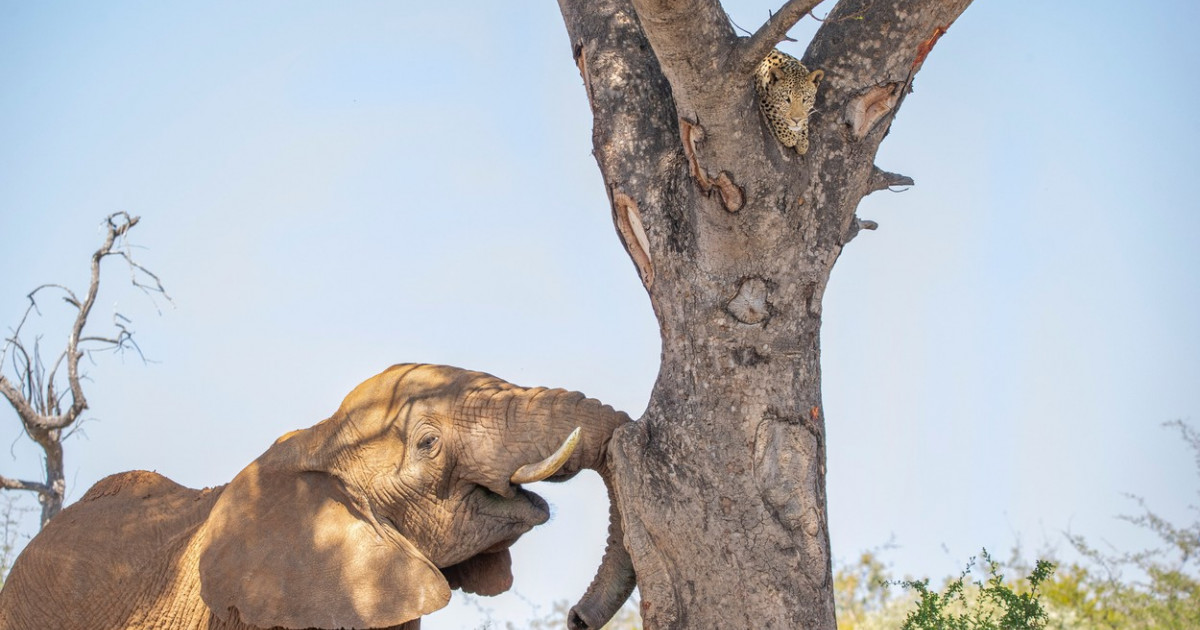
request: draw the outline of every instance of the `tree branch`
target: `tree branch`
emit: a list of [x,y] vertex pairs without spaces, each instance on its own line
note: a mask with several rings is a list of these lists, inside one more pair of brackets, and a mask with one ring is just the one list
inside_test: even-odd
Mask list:
[[40,494],[50,493],[51,488],[47,484],[10,478],[0,474],[0,488],[8,490],[20,490],[36,492]]
[[786,37],[788,31],[823,0],[789,0],[776,12],[749,38],[742,38],[737,47],[733,71],[740,76],[749,75],[774,47]]
[[805,56],[806,65],[826,69],[828,79],[835,79],[846,87],[858,90],[890,83],[904,83],[922,64],[937,41],[971,2],[971,0],[910,0],[906,3],[841,1],[835,6],[814,37]]
[[[817,126],[818,134],[811,142],[829,145],[845,143],[852,145],[851,152],[860,155],[874,156],[912,84],[915,74],[929,54],[934,44],[970,4],[971,0],[910,0],[900,3],[873,0],[843,1],[835,6],[816,33],[803,58],[806,67],[825,70],[825,78],[818,96],[816,117],[832,116],[837,125]],[[825,238],[842,243],[859,200],[883,184],[904,185],[908,181],[898,176],[873,171],[864,174],[855,190],[845,189],[847,195],[845,203],[826,204],[818,221],[829,230]],[[829,164],[822,165],[823,176],[833,178],[849,164]]]
[[[157,276],[135,261],[129,251],[126,235],[140,220],[120,211],[105,218],[105,241],[91,256],[88,289],[82,300],[67,287],[55,284],[43,284],[27,294],[29,304],[16,328],[0,350],[0,370],[2,370],[10,348],[14,350],[12,368],[15,374],[16,385],[0,372],[0,392],[17,413],[28,436],[41,447],[45,455],[46,483],[38,483],[0,477],[0,489],[31,490],[41,494],[43,525],[61,509],[65,492],[62,443],[64,430],[75,424],[88,405],[81,383],[79,359],[96,348],[83,348],[88,344],[103,344],[117,350],[131,347],[141,352],[125,324],[128,320],[118,313],[113,323],[115,334],[85,336],[84,332],[98,295],[101,267],[105,258],[118,255],[129,264],[132,284],[147,293],[158,293],[170,300]],[[47,372],[42,360],[39,336],[30,354],[20,337],[31,312],[40,313],[37,298],[40,292],[50,288],[59,289],[64,293],[63,300],[77,311],[64,349]],[[59,390],[58,370],[65,362],[67,389]],[[69,390],[71,405],[64,412],[61,406]]]
[[[63,416],[60,427],[71,424],[88,406],[80,381],[78,370],[78,362],[83,354],[78,347],[85,326],[98,293],[100,278],[100,268],[103,258],[112,253],[115,242],[129,231],[140,219],[122,212],[109,216],[106,221],[108,228],[104,245],[93,254],[91,261],[91,271],[89,287],[85,298],[78,311],[68,342],[66,353],[67,358],[68,382],[72,395],[72,405]],[[116,222],[117,218],[124,219],[120,224]]]
[[716,84],[725,84],[732,80],[742,81],[745,77],[732,77],[725,69],[737,41],[737,37],[724,10],[716,0],[686,0],[674,2],[659,0],[632,0],[643,31],[652,48],[663,73],[669,81],[680,116],[686,116],[687,112],[706,111],[712,107],[700,101],[724,92],[711,87]]
[[39,415],[28,402],[21,392],[14,387],[6,377],[0,374],[0,391],[9,402],[16,412],[23,423],[27,426],[36,424],[39,418]]
[[872,170],[871,176],[868,186],[868,191],[873,192],[890,189],[894,186],[914,186],[915,182],[911,177],[885,171],[876,166]]
[[878,227],[878,223],[870,220],[862,220],[858,217],[854,216],[845,236],[843,245],[848,243],[856,237],[861,230],[876,230]]

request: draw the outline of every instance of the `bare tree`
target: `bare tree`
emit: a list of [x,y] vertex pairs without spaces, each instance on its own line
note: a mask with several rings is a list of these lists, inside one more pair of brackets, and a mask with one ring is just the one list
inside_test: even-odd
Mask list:
[[[39,482],[0,476],[0,488],[35,492],[41,505],[41,526],[62,509],[65,493],[65,483],[62,442],[70,434],[88,405],[81,383],[80,359],[94,351],[131,349],[140,352],[128,327],[129,320],[118,313],[114,315],[111,331],[103,335],[88,334],[87,329],[100,286],[102,262],[112,256],[123,258],[129,266],[132,284],[142,290],[169,299],[158,277],[135,261],[126,235],[141,220],[121,211],[107,217],[104,224],[106,232],[104,243],[91,257],[89,286],[82,299],[68,287],[57,284],[40,285],[27,295],[29,303],[18,325],[5,340],[0,353],[0,391],[16,412],[25,432],[43,451],[45,460],[45,479]],[[48,366],[42,359],[40,336],[35,338],[31,346],[21,335],[31,315],[39,314],[39,296],[56,293],[76,312],[64,348]],[[12,379],[5,375],[5,368],[11,369]],[[65,388],[60,370],[65,367]]]
[[835,628],[825,481],[825,417],[822,404],[819,336],[823,295],[835,260],[860,229],[875,227],[854,215],[860,200],[870,193],[913,181],[874,166],[876,152],[929,53],[971,0],[840,0],[824,19],[801,61],[808,68],[824,72],[810,120],[808,153],[791,150],[777,141],[760,116],[752,76],[761,61],[821,0],[789,0],[750,36],[738,37],[718,0],[558,0],[594,118],[593,145],[619,235],[649,295],[662,332],[662,366],[645,416],[615,433],[610,454],[624,531],[617,539],[632,556],[646,628]]

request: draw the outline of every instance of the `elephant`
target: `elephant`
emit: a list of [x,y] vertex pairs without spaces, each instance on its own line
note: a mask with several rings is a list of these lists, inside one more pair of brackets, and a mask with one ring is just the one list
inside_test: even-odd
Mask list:
[[[438,365],[406,364],[393,366],[355,387],[332,416],[309,428],[285,434],[223,487],[188,489],[154,472],[134,471],[108,476],[48,523],[16,560],[0,595],[0,630],[134,628],[138,629],[363,628],[419,629],[420,617],[447,605],[452,588],[486,596],[501,593],[512,586],[510,546],[525,532],[549,519],[546,501],[521,486],[538,480],[564,481],[584,469],[598,470],[613,494],[606,449],[613,430],[630,421],[627,415],[579,393],[556,389],[519,387],[485,373]],[[571,628],[599,628],[615,613],[634,587],[633,567],[623,546],[617,502],[611,502],[608,546],[593,584],[568,616]]]

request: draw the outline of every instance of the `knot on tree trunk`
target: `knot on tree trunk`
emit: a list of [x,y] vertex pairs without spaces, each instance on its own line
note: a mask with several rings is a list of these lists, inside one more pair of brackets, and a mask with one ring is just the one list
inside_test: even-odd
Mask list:
[[768,291],[768,285],[764,279],[757,277],[742,278],[736,294],[727,304],[727,309],[730,314],[741,323],[752,325],[760,324],[770,319],[770,307],[767,301]]

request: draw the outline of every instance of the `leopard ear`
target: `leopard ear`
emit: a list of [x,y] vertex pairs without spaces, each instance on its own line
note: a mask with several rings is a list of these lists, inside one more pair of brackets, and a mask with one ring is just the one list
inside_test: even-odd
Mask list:
[[807,81],[815,85],[820,83],[824,76],[824,71],[819,69],[810,72],[807,76]]
[[774,81],[782,80],[786,77],[786,73],[778,66],[772,66],[770,69],[771,80]]

